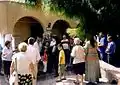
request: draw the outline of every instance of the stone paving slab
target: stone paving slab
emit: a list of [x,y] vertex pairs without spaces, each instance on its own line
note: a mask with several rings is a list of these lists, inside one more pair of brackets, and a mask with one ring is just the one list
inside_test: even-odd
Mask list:
[[[67,80],[61,82],[57,82],[56,84],[56,79],[54,78],[52,74],[48,74],[45,76],[43,75],[42,77],[42,74],[38,81],[37,84],[38,85],[75,85],[73,82],[74,79],[75,81],[75,75],[71,74],[73,73],[68,73],[67,76]],[[113,68],[115,71],[115,67],[109,65],[108,67],[108,64],[101,62],[100,63],[100,64],[102,67],[103,68],[112,70]],[[0,76],[0,85],[10,85],[7,83],[6,82],[5,80],[4,77]],[[97,85],[117,85],[115,84],[101,83],[99,84]],[[102,75],[106,75],[103,71],[102,74]],[[103,81],[106,79],[101,80]],[[112,68],[111,69],[111,67],[112,67]]]
[[[61,82],[57,82],[56,84],[55,78],[52,77],[52,76],[47,76],[46,79],[42,79],[38,80],[37,85],[75,85],[73,82],[74,78],[72,79],[69,78],[71,77],[66,78],[68,79]],[[6,83],[4,77],[0,77],[0,85],[8,85],[10,84]],[[114,84],[100,83],[102,84],[97,84],[100,85],[116,85]],[[86,85],[85,82],[84,85]],[[51,77],[51,79],[49,78]]]
[[7,83],[6,82],[5,80],[4,77],[0,76],[0,85],[10,85]]

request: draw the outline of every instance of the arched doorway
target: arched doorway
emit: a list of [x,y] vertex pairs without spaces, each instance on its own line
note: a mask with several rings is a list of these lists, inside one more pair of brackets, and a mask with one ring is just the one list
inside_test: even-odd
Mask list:
[[62,38],[62,35],[65,34],[66,34],[67,27],[68,28],[70,28],[70,26],[68,22],[64,20],[57,20],[53,25],[52,30],[52,34],[54,34],[58,36],[60,38]]
[[32,17],[22,17],[24,18],[20,18],[16,23],[14,27],[13,34],[13,35],[15,39],[15,45],[17,45],[21,42],[25,41],[26,42],[29,37],[34,37],[35,38],[37,36],[42,36],[42,35],[44,32],[43,28],[39,21],[35,19]]

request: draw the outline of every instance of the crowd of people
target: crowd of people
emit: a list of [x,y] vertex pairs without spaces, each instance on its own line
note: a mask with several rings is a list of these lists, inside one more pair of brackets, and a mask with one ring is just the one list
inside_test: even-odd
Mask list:
[[91,36],[84,41],[84,44],[83,41],[76,37],[72,38],[67,38],[67,36],[63,34],[63,38],[60,40],[55,36],[44,35],[43,37],[36,37],[36,39],[32,37],[29,38],[26,43],[24,42],[23,42],[18,45],[18,49],[14,50],[12,50],[10,41],[6,41],[4,46],[3,49],[0,45],[0,75],[4,75],[1,71],[3,65],[4,74],[7,81],[16,69],[18,77],[18,79],[17,83],[20,85],[36,85],[37,75],[41,75],[41,72],[45,74],[47,73],[51,74],[54,73],[54,76],[57,77],[56,83],[57,82],[67,79],[66,78],[66,71],[73,71],[76,75],[76,80],[74,83],[81,85],[83,85],[83,81],[84,79],[83,74],[85,74],[85,80],[89,82],[90,83],[98,83],[101,76],[99,61],[100,59],[110,64],[115,64],[114,59],[115,61],[115,56],[118,56],[119,54],[118,48],[117,48],[120,42],[118,41],[120,41],[117,34],[117,41],[113,41],[113,36],[109,35],[106,35],[101,32],[99,35]]
[[98,48],[97,49],[99,56],[100,59],[112,65],[119,66],[120,65],[119,62],[119,57],[120,53],[119,52],[120,48],[119,44],[120,44],[119,40],[120,41],[118,33],[116,36],[114,36],[110,34],[103,34],[101,31],[98,36],[97,34],[96,36],[96,40],[98,44]]

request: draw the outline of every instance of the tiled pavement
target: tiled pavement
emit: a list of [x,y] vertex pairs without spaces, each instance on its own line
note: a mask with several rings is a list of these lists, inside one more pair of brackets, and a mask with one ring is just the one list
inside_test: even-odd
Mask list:
[[[68,71],[67,76],[67,80],[60,82],[56,83],[56,80],[52,74],[48,74],[45,76],[46,75],[41,75],[38,79],[37,85],[75,85],[73,82],[74,79],[75,81],[75,74],[74,76],[71,72],[69,73]],[[8,85],[10,84],[6,83],[4,77],[0,76],[0,85]],[[103,64],[103,65],[100,63],[102,67],[106,68],[107,69],[111,69],[109,68],[113,69],[111,67],[107,67],[110,65]],[[117,85],[115,84],[109,84],[105,83],[101,83],[96,85]],[[101,71],[103,73],[101,73],[104,77],[105,73]],[[102,82],[104,80],[103,78]],[[91,85],[92,85],[92,84],[91,83]]]
[[[67,80],[65,80],[61,82],[56,83],[55,79],[56,80],[53,76],[54,75],[49,75],[51,74],[44,76],[40,76],[39,81],[38,79],[37,85],[75,85],[73,82],[73,81],[75,78],[75,76],[73,75],[69,75],[67,76]],[[0,75],[0,85],[8,85],[10,84],[6,83],[4,77],[1,77]],[[111,85],[106,83],[100,83],[102,84],[97,84],[100,85]],[[85,84],[84,83],[84,85],[85,85]]]
[[[38,79],[37,85],[75,85],[73,82],[74,79],[75,81],[75,75],[74,75],[70,72],[71,73],[67,73],[67,80],[60,82],[56,83],[56,80],[53,75],[49,74],[48,73],[45,77],[45,75],[41,75]],[[6,82],[5,80],[4,77],[0,76],[0,85],[10,85],[7,83]],[[96,85],[117,85],[115,84],[109,84],[105,83],[101,83]],[[110,70],[110,67],[107,66],[109,65],[104,64],[103,66],[101,63],[102,67],[104,67],[108,69],[108,67]],[[103,76],[105,75],[105,73],[101,71]],[[111,68],[111,69],[112,69],[113,68]],[[104,79],[103,78],[103,80],[104,80]]]
[[[56,80],[53,75],[49,74],[48,73],[45,77],[45,75],[41,75],[38,79],[37,85],[75,85],[73,82],[74,79],[75,81],[75,75],[74,75],[70,72],[71,73],[67,73],[67,80],[57,83],[56,84]],[[8,82],[7,84],[3,76],[0,76],[0,85],[9,85]],[[109,70],[109,69],[113,69],[116,70],[114,68],[110,67],[111,66],[103,63],[100,63],[100,67],[101,65],[103,69],[103,67]],[[105,83],[101,83],[96,85],[117,85],[115,84],[109,84]],[[105,73],[101,71],[103,73],[101,73],[104,77]],[[103,78],[102,82],[104,80]],[[91,83],[91,85],[92,85],[92,84]]]
[[[48,75],[47,76],[43,78],[41,76],[40,80],[39,80],[37,85],[75,85],[73,81],[75,80],[75,75],[71,74],[67,74],[67,80],[65,80],[61,82],[57,82],[55,81],[56,79],[51,75],[52,76]],[[114,84],[103,83],[101,83],[99,84],[96,85],[112,85]],[[85,83],[87,82],[84,82],[84,85],[87,85]],[[91,85],[91,84],[90,83],[90,85]]]

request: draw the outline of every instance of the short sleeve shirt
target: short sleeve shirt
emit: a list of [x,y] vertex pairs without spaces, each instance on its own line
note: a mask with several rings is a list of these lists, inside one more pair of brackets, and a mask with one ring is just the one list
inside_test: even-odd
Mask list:
[[12,61],[15,62],[15,57],[17,61],[17,70],[18,74],[30,74],[31,73],[29,69],[29,66],[31,62],[27,57],[26,53],[22,52],[21,52],[14,54],[12,58]]
[[59,53],[59,64],[65,64],[65,54],[63,50],[62,49]]

